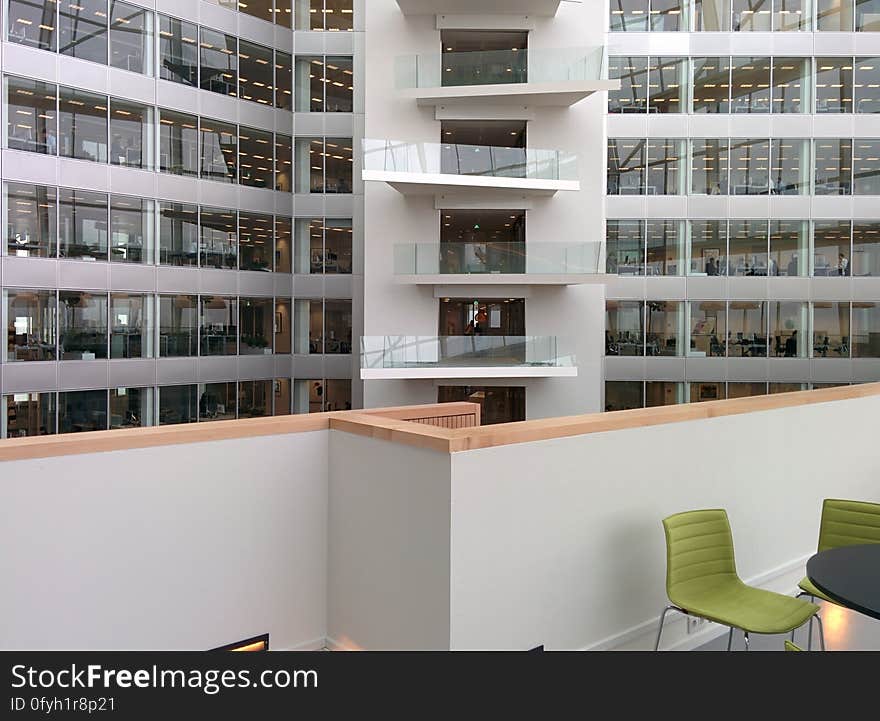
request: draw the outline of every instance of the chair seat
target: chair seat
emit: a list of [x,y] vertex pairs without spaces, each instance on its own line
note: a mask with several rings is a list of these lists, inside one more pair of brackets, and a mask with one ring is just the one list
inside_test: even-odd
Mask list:
[[684,588],[678,589],[677,598],[671,599],[675,604],[689,613],[751,633],[766,634],[777,634],[786,633],[803,625],[808,619],[819,611],[819,607],[807,601],[748,586],[737,578],[725,578],[707,587],[696,589],[691,592]]
[[812,583],[808,577],[805,577],[798,585],[800,589],[809,595],[832,603],[838,603],[821,591]]

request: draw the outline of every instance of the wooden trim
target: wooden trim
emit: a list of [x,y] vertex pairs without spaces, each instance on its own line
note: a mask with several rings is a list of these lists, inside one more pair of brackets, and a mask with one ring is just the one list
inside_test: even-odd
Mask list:
[[815,390],[672,406],[555,418],[470,428],[450,429],[407,421],[398,416],[406,416],[422,418],[449,415],[454,406],[474,404],[442,404],[361,411],[341,411],[328,413],[216,422],[16,439],[0,440],[0,462],[6,461],[112,451],[334,429],[373,438],[450,453],[601,432],[624,430],[808,405],[869,397],[880,395],[880,382]]
[[376,416],[401,420],[439,418],[462,415],[475,415],[479,426],[481,406],[477,403],[465,402],[451,402],[424,406],[411,406],[371,409],[367,409],[355,412],[361,415]]

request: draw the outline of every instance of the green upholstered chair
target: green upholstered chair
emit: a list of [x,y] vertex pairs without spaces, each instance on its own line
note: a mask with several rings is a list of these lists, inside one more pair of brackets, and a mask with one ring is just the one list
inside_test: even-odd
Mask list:
[[[806,601],[746,585],[738,576],[736,571],[733,540],[726,511],[719,509],[690,511],[673,515],[663,520],[667,550],[667,594],[673,605],[666,607],[661,616],[655,648],[659,648],[665,618],[669,611],[675,610],[688,615],[704,618],[729,627],[728,646],[730,651],[734,628],[744,631],[746,651],[749,649],[749,633],[781,634],[790,632],[815,616],[820,607]],[[820,638],[823,631],[819,620]]]
[[803,651],[803,649],[787,639],[784,643],[784,647],[785,651],[790,651],[799,652]]
[[[826,498],[823,502],[818,543],[818,552],[844,546],[880,543],[880,504],[866,502]],[[808,596],[814,599],[818,598],[831,603],[836,603],[817,588],[807,576],[798,584],[801,591],[797,597]],[[812,648],[812,620],[809,626],[808,649]]]

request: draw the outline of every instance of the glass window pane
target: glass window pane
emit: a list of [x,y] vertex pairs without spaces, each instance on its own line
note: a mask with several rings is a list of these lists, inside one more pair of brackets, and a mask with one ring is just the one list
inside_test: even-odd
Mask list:
[[198,49],[197,45],[198,29],[196,24],[159,14],[159,75],[162,79],[180,83],[191,86],[196,86],[198,81]]
[[649,19],[649,0],[611,0],[610,7],[610,31],[647,31]]
[[810,192],[810,139],[781,138],[771,139],[770,194],[781,195],[804,195]]
[[110,99],[110,137],[111,141],[110,160],[112,164],[149,170],[153,170],[154,154],[153,134],[154,130],[153,117],[153,108],[130,102]]
[[273,413],[275,416],[290,415],[292,406],[291,383],[291,378],[274,379],[274,394]]
[[[353,31],[353,0],[324,0],[325,29],[329,31]],[[319,4],[320,0],[312,0],[313,7]]]
[[326,300],[325,305],[324,338],[324,354],[351,354],[352,329],[352,302],[348,300]]
[[295,88],[296,88],[295,108],[296,112],[324,112],[324,101],[325,69],[322,56],[297,56],[295,60],[296,76]]
[[849,57],[816,57],[815,87],[816,101],[816,113],[853,113],[853,59]]
[[693,109],[693,113],[730,113],[730,85],[731,63],[729,57],[694,57],[692,61]]
[[767,384],[762,382],[757,383],[739,382],[728,382],[727,387],[727,399],[750,397],[765,395],[767,394]]
[[69,157],[106,163],[108,158],[107,140],[108,136],[108,97],[61,86],[59,102],[60,155]]
[[733,31],[771,31],[771,0],[733,0],[732,6],[733,14]]
[[110,199],[110,260],[114,262],[139,263],[153,264],[154,260],[153,248],[154,220],[154,201],[135,197],[113,195]]
[[237,96],[237,42],[235,37],[204,28],[200,28],[200,85],[201,89],[226,95]]
[[4,193],[3,206],[6,212],[5,225],[7,232],[7,255],[19,257],[56,257],[57,189],[53,187],[18,183],[4,183],[3,188]]
[[4,396],[3,401],[6,415],[5,438],[12,438],[51,435],[56,433],[56,395],[53,391],[43,393],[22,393]]
[[650,29],[654,31],[664,31],[668,32],[688,30],[685,12],[686,3],[682,0],[651,0],[650,23]]
[[293,85],[292,66],[293,60],[290,54],[275,50],[275,108],[293,111]]
[[328,379],[326,382],[325,405],[325,412],[351,410],[351,379]]
[[159,171],[168,173],[196,177],[199,171],[199,141],[198,120],[197,116],[160,109],[159,142]]
[[325,184],[323,193],[332,193],[349,194],[353,192],[352,183],[353,151],[351,138],[327,138],[325,142]]
[[276,216],[275,221],[275,233],[274,237],[275,245],[275,272],[280,273],[292,273],[292,267],[292,219],[284,217]]
[[[861,57],[855,59],[854,74],[854,91],[855,113],[880,113],[880,57]],[[880,12],[878,12],[877,18],[880,19]]]
[[769,189],[770,141],[765,139],[732,139],[730,147],[730,193],[736,195],[768,195]]
[[766,57],[745,57],[733,59],[731,87],[731,113],[769,113],[770,106],[771,60]]
[[2,290],[8,327],[8,341],[4,348],[3,362],[40,361],[51,361],[56,359],[56,291],[38,290]]
[[257,380],[253,381],[239,381],[239,405],[238,418],[245,418],[268,417],[272,416],[273,380]]
[[240,98],[248,100],[272,107],[274,101],[274,91],[273,66],[274,62],[272,49],[241,40],[238,49],[239,67]]
[[194,205],[162,202],[160,206],[160,233],[159,261],[162,265],[185,266],[193,266],[198,265],[199,232],[198,219],[198,206]]
[[239,159],[240,183],[245,186],[272,189],[274,180],[273,157],[273,138],[272,133],[242,126],[239,129]]
[[60,433],[71,433],[107,430],[108,426],[107,407],[108,398],[107,390],[91,390],[87,391],[65,392],[58,393],[59,419],[58,424]]
[[[774,383],[770,382],[768,390],[769,394],[787,393],[794,392],[805,391],[810,389],[810,384],[806,383]],[[821,384],[814,384],[814,387],[818,387]]]
[[720,276],[727,274],[727,236],[728,230],[727,221],[719,220],[691,220],[689,224],[689,239],[690,275]]
[[202,207],[200,215],[200,265],[204,268],[233,269],[237,268],[237,220],[235,211],[216,208]]
[[647,408],[687,403],[685,392],[687,387],[683,383],[660,381],[661,382],[646,382],[645,387],[645,404]]
[[153,394],[153,388],[121,388],[110,388],[110,429],[120,428],[147,427],[154,425]]
[[199,384],[199,422],[211,421],[232,420],[236,419],[237,405],[237,391],[235,382],[228,382],[224,383],[217,383]]
[[610,274],[625,275],[643,275],[645,271],[644,256],[645,256],[644,221],[636,220],[607,220],[606,225],[606,272]]
[[684,111],[684,105],[686,82],[687,62],[685,58],[651,58],[649,69],[649,93],[648,104],[649,112],[662,113],[680,113]]
[[850,302],[814,302],[813,307],[813,319],[812,323],[813,335],[812,357],[817,358],[846,358],[850,357],[849,341],[850,337]]
[[726,357],[727,324],[726,303],[722,301],[699,301],[690,303],[690,334],[688,355],[692,357]]
[[319,300],[296,299],[294,303],[294,354],[323,354],[323,303]]
[[247,0],[247,2],[238,2],[238,11],[271,23],[274,19],[274,12],[272,0]]
[[198,422],[198,385],[168,386],[159,387],[159,425],[171,425]]
[[822,31],[851,32],[853,28],[854,17],[853,6],[853,0],[816,0],[817,30]]
[[240,355],[270,355],[273,351],[274,304],[272,298],[248,298],[242,297],[240,301],[240,318],[241,338]]
[[292,177],[293,173],[293,140],[291,136],[275,133],[275,191],[291,193],[293,189]]
[[620,80],[620,89],[608,91],[608,113],[637,112],[647,112],[648,57],[608,57],[608,76],[610,80]]
[[237,129],[235,125],[201,117],[200,122],[201,152],[201,177],[220,182],[235,183],[237,179]]
[[857,31],[880,31],[880,2],[877,0],[856,0],[855,7],[855,22]]
[[298,274],[323,274],[323,218],[299,218],[295,220],[296,236],[295,243],[296,255],[294,272]]
[[57,19],[57,2],[53,0],[10,0],[8,6],[8,33],[7,38],[9,42],[22,44],[40,49],[56,51],[56,38],[55,34]]
[[59,253],[60,257],[89,260],[108,260],[108,196],[100,193],[62,188],[59,193]]
[[766,276],[768,272],[768,224],[766,220],[730,220],[729,252],[729,276]]
[[766,301],[734,301],[729,304],[728,325],[728,356],[733,357],[767,357],[767,334],[768,326]]
[[59,7],[59,50],[62,54],[107,65],[107,37],[108,13],[107,0],[62,0]]
[[726,382],[695,382],[688,384],[689,398],[689,403],[696,403],[723,400],[727,398]]
[[273,219],[271,215],[239,213],[239,232],[238,239],[240,259],[239,264],[239,270],[263,271],[272,272]]
[[657,356],[682,356],[684,351],[683,338],[683,303],[676,301],[648,301],[646,319],[646,354]]
[[606,302],[606,355],[637,356],[644,356],[644,304],[640,301],[610,301]]
[[880,140],[856,139],[854,143],[853,154],[853,194],[858,195],[880,195]]
[[110,358],[148,358],[153,356],[152,296],[139,294],[112,293],[110,299]]
[[192,357],[197,355],[198,331],[198,298],[194,295],[161,295],[159,299],[159,357]]
[[880,302],[854,302],[852,313],[852,357],[857,358],[880,358]]
[[153,71],[152,54],[153,50],[152,31],[153,12],[140,7],[116,0],[111,0],[111,10],[109,39],[110,43],[110,66],[142,74],[152,75]]
[[809,221],[795,220],[770,220],[770,275],[793,277],[806,276],[808,272],[809,240]]
[[856,277],[880,277],[880,222],[854,221],[852,235],[853,239],[852,262],[851,274]]
[[353,112],[353,58],[349,56],[328,56],[325,60],[325,112]]
[[727,139],[692,139],[691,193],[712,195],[727,194],[728,190],[728,176],[729,166],[728,143]]
[[647,171],[647,187],[648,195],[680,195],[684,192],[686,147],[685,140],[676,138],[649,138],[647,145],[648,166]]
[[237,355],[238,325],[237,299],[232,297],[210,296],[200,296],[200,356],[230,356]]
[[292,349],[292,310],[290,298],[276,298],[275,303],[275,314],[273,327],[274,335],[274,346],[276,354],[290,354]]
[[807,3],[807,0],[774,0],[773,27],[773,31],[800,31],[805,30],[809,27],[810,21],[810,7]]
[[810,81],[810,58],[797,58],[775,57],[772,61],[772,113],[805,113],[809,112],[807,89]]
[[730,31],[731,11],[731,0],[694,0],[695,26],[696,31]]
[[814,251],[812,269],[812,276],[826,276],[849,275],[851,270],[849,264],[851,241],[851,227],[849,221],[822,221],[816,220],[814,224]]
[[851,193],[852,168],[852,141],[848,139],[827,139],[823,138],[815,140],[815,183],[814,194],[819,195],[847,195]]
[[77,291],[59,291],[59,360],[83,360],[106,359],[108,340],[108,300],[106,294],[96,294]]
[[57,119],[56,115],[57,89],[56,85],[28,79],[4,76],[7,113],[7,148],[52,155],[57,154]]
[[646,143],[645,139],[622,139],[608,138],[608,158],[607,195],[614,195],[643,194],[646,192],[645,181]]
[[324,149],[323,138],[296,138],[296,150],[295,155],[297,166],[295,193],[321,193],[323,189],[323,161]]
[[784,302],[770,301],[770,320],[771,352],[774,357],[791,357],[802,358],[807,357],[808,346],[806,338],[808,303],[802,302]]
[[643,397],[643,383],[640,381],[605,381],[605,411],[609,412],[639,408],[642,408],[644,404]]
[[288,28],[292,28],[292,8],[293,0],[275,0],[274,17],[275,24]]
[[676,220],[647,220],[646,225],[647,253],[647,275],[660,276],[674,276],[683,274],[684,228],[684,221]]
[[324,224],[324,272],[328,274],[352,274],[352,219],[327,219]]

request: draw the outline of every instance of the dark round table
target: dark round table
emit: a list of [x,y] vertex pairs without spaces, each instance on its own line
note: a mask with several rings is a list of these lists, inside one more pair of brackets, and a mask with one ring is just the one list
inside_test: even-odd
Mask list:
[[869,544],[840,547],[818,553],[811,557],[807,563],[807,576],[817,588],[841,605],[880,620],[880,544]]

